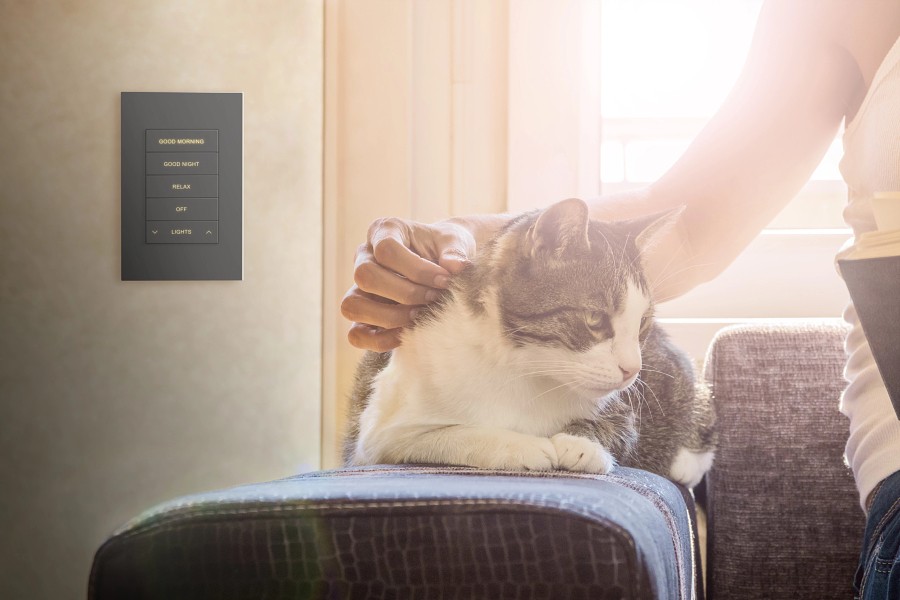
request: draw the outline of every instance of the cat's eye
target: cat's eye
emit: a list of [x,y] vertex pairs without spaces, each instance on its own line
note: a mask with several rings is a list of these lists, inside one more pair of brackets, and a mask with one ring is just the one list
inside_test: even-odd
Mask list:
[[588,326],[593,329],[597,329],[605,327],[607,320],[607,314],[603,311],[595,310],[593,311],[586,311],[585,316],[585,320]]
[[652,319],[652,314],[647,314],[642,317],[640,322],[639,335],[644,336],[648,334],[651,325]]

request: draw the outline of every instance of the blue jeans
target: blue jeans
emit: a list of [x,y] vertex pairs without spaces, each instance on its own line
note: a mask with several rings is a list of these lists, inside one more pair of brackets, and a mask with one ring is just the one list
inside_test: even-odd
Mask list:
[[896,472],[884,480],[874,497],[868,515],[862,552],[854,584],[855,598],[862,600],[875,600],[900,599],[900,472]]

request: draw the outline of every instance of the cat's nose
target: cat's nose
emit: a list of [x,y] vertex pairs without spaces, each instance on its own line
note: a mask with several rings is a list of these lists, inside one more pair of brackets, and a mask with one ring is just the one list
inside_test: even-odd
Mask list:
[[634,367],[628,366],[624,366],[620,365],[619,367],[622,374],[623,380],[627,380],[633,376],[637,373],[639,369]]

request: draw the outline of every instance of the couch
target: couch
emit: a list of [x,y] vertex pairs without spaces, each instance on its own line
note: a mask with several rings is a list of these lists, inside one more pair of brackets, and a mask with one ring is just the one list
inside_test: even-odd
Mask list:
[[[841,460],[847,423],[837,410],[842,380],[844,328],[832,322],[737,326],[720,331],[709,349],[704,370],[717,406],[720,443],[714,467],[695,494],[661,477],[634,469],[619,468],[604,476],[561,473],[527,474],[425,465],[385,466],[324,471],[179,498],[145,512],[113,534],[96,553],[89,584],[89,599],[398,598],[646,598],[663,599],[849,598],[864,521],[850,473]],[[706,582],[701,575],[696,505],[706,510]]]

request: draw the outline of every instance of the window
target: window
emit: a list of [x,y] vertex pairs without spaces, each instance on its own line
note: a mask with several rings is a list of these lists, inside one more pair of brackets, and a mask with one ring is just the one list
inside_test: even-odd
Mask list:
[[[600,190],[607,193],[640,186],[657,179],[673,164],[725,98],[738,75],[750,45],[761,0],[600,0],[599,58],[587,45],[583,73],[599,73],[600,132]],[[660,307],[659,314],[673,336],[699,360],[713,335],[723,325],[757,319],[812,317],[837,317],[849,298],[832,266],[833,255],[849,234],[840,217],[847,193],[838,169],[842,148],[838,137],[804,189],[722,276],[685,296]]]
[[[675,3],[664,0],[601,0],[600,56],[592,61],[599,64],[601,120],[601,175],[604,191],[655,180],[670,167],[726,97],[741,68],[750,44],[761,0],[685,0]],[[840,140],[837,139],[813,177],[813,181],[839,181]]]

